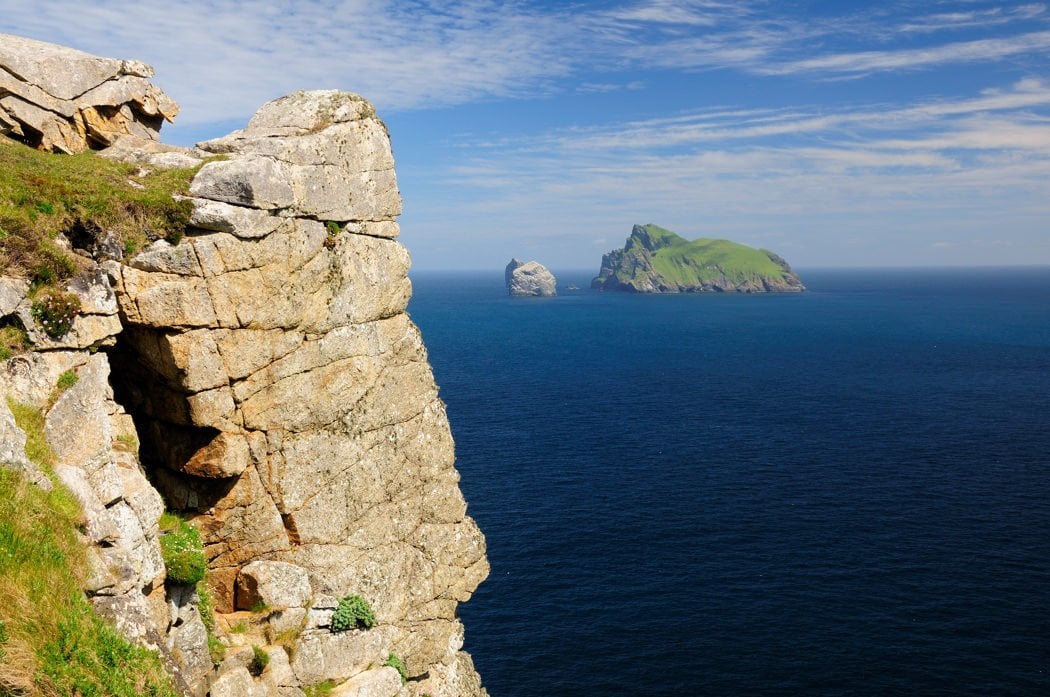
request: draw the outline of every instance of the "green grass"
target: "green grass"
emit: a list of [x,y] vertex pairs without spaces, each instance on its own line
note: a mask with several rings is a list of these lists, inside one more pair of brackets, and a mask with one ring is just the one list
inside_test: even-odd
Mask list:
[[87,561],[76,530],[84,525],[79,507],[71,494],[58,484],[48,493],[26,481],[18,472],[0,468],[0,599],[0,625],[4,626],[0,667],[0,695],[66,695],[131,697],[136,696],[175,697],[176,693],[156,654],[124,640],[92,611],[82,591]]
[[37,285],[55,284],[74,275],[78,266],[77,260],[54,243],[57,235],[87,228],[113,231],[126,249],[141,249],[149,240],[165,238],[175,242],[185,229],[192,209],[190,202],[174,200],[172,193],[186,193],[196,169],[144,170],[141,166],[110,161],[92,152],[70,155],[44,153],[7,138],[0,137],[0,273],[32,278]]
[[333,680],[327,680],[311,686],[303,686],[303,690],[306,696],[307,697],[326,697],[331,694],[335,687],[338,683]]
[[783,271],[764,251],[722,239],[703,238],[689,241],[667,230],[651,224],[644,227],[650,238],[657,242],[652,257],[654,270],[665,278],[683,286],[694,284],[698,281],[710,281],[722,276],[734,282],[781,276]]
[[172,583],[192,585],[196,585],[205,580],[207,569],[207,563],[203,550],[203,545],[198,531],[177,515],[167,512],[161,515],[159,526],[161,532],[160,543],[162,554],[167,570],[167,580]]
[[25,352],[29,347],[28,334],[20,327],[10,325],[0,326],[0,361],[9,359],[13,356]]
[[[723,278],[735,284],[772,278],[778,279],[784,276],[784,271],[778,264],[771,260],[767,252],[722,239],[705,238],[689,241],[673,232],[655,225],[649,224],[642,227],[641,233],[632,231],[625,247],[625,254],[644,254],[641,249],[649,250],[653,270],[667,281],[684,288],[697,287],[707,282],[716,281]],[[641,266],[633,270],[636,277],[626,280],[643,281],[646,274]]]
[[47,441],[44,430],[45,420],[42,410],[31,405],[24,404],[8,398],[7,403],[17,425],[26,435],[25,451],[28,458],[46,470],[50,470],[55,464],[56,456]]
[[402,685],[406,684],[407,680],[407,671],[404,663],[395,653],[390,653],[383,665],[395,668],[398,672],[400,676]]

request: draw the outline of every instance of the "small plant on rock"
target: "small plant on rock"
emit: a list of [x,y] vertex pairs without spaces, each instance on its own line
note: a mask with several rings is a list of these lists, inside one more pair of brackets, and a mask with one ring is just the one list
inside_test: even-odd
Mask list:
[[394,653],[390,653],[383,665],[395,668],[400,675],[402,685],[406,684],[407,680],[407,674],[404,662]]
[[255,676],[261,675],[270,661],[270,655],[266,650],[257,645],[252,645],[253,657],[248,667],[249,672]]
[[207,565],[199,532],[179,517],[172,514],[163,514],[160,523],[163,534],[160,539],[161,550],[167,571],[167,580],[178,584],[196,584],[204,578],[207,570]]
[[75,319],[81,308],[79,296],[71,293],[52,292],[46,294],[32,304],[31,311],[34,318],[46,334],[53,339],[58,339],[68,333],[72,327]]
[[24,330],[19,327],[10,325],[4,325],[0,327],[0,361],[9,359],[14,355],[18,354],[26,350],[29,346],[28,338]]
[[349,595],[340,600],[331,622],[331,631],[340,632],[358,628],[369,629],[376,625],[376,619],[374,613],[367,601],[359,595]]

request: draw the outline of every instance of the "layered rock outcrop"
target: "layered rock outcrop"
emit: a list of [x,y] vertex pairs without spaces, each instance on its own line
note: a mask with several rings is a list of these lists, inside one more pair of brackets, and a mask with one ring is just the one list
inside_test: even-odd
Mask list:
[[156,139],[163,120],[171,121],[178,113],[178,105],[148,79],[154,75],[152,67],[137,61],[102,58],[66,47],[7,34],[0,34],[0,133],[17,138],[43,150],[70,153],[109,146],[123,133],[147,139]]
[[[420,335],[404,311],[410,295],[407,252],[395,239],[401,206],[386,129],[365,100],[347,92],[297,93],[263,106],[244,130],[198,146],[225,159],[205,164],[192,183],[193,227],[177,247],[160,241],[125,265],[109,263],[125,327],[118,392],[139,418],[144,457],[162,466],[153,476],[169,504],[190,514],[204,535],[218,607],[221,611],[247,610],[256,597],[237,582],[247,566],[261,560],[290,563],[306,571],[313,595],[336,598],[357,593],[371,601],[380,624],[361,649],[365,665],[394,652],[405,661],[410,676],[430,676],[412,685],[415,692],[435,694],[454,682],[476,680],[467,655],[458,652],[464,638],[454,610],[489,573],[481,534],[469,516],[459,488],[449,427]],[[326,629],[306,625],[294,652],[328,666],[355,665],[328,655],[347,651]],[[302,658],[291,666],[304,682],[352,677],[345,668],[318,669]]]
[[[463,645],[463,629],[455,610],[488,574],[483,536],[468,515],[458,484],[451,433],[420,335],[405,311],[411,291],[408,252],[396,241],[401,204],[387,130],[366,100],[349,92],[299,92],[263,106],[245,129],[189,150],[153,145],[134,128],[103,154],[152,166],[186,166],[213,154],[191,184],[192,223],[176,246],[160,240],[129,260],[79,263],[86,270],[64,288],[79,297],[81,309],[69,331],[54,339],[37,324],[27,281],[0,277],[0,321],[25,328],[32,349],[0,362],[4,396],[42,411],[48,440],[57,455],[56,475],[82,502],[93,569],[86,590],[94,605],[126,635],[163,653],[185,695],[299,697],[305,688],[327,680],[336,686],[332,694],[414,697],[486,694]],[[229,650],[214,669],[195,590],[168,579],[160,551],[158,519],[165,508],[182,513],[202,534],[217,611],[217,633]],[[50,486],[49,477],[23,455],[25,435],[0,400],[0,464],[20,469],[41,486]],[[83,67],[83,85],[141,76],[134,64],[94,59]],[[341,600],[354,594],[368,600],[377,620],[373,628],[336,626]],[[27,63],[7,72],[43,90],[49,62],[65,53],[47,48],[36,67]],[[94,143],[110,142],[84,122],[85,130],[37,130],[42,140],[66,150],[74,131]],[[26,123],[0,120],[11,134],[27,139]],[[390,663],[391,653],[403,662],[407,683]],[[260,650],[270,658],[264,671],[257,661]],[[78,98],[81,84],[63,92]]]
[[505,269],[505,281],[509,294],[514,297],[551,297],[556,295],[557,282],[555,277],[545,266],[535,261],[523,262],[513,257]]

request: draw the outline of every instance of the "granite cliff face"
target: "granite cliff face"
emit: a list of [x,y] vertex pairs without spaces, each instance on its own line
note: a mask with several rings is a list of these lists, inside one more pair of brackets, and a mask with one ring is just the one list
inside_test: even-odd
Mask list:
[[599,275],[592,280],[592,288],[643,293],[710,292],[798,292],[806,288],[784,259],[770,251],[751,248],[727,240],[703,238],[691,242],[666,229],[650,224],[634,226],[624,248],[611,251],[603,256]]
[[505,281],[509,294],[514,297],[551,297],[556,295],[557,282],[555,277],[545,266],[535,261],[523,262],[514,257],[508,264],[505,270]]
[[[46,415],[48,439],[59,456],[58,475],[84,507],[95,570],[86,590],[93,604],[129,636],[164,653],[183,693],[199,695],[303,695],[302,688],[330,680],[343,695],[485,695],[469,656],[461,651],[464,632],[455,610],[488,574],[484,541],[460,493],[450,429],[418,330],[404,312],[411,292],[407,251],[396,241],[401,203],[387,131],[366,100],[348,92],[298,92],[263,106],[244,130],[175,154],[180,163],[220,155],[202,166],[191,186],[192,221],[178,245],[159,241],[129,260],[94,263],[67,288],[81,298],[83,308],[69,333],[53,340],[35,325],[25,281],[0,278],[0,318],[26,327],[33,350],[0,363],[6,397],[41,406]],[[213,670],[193,588],[167,582],[156,521],[165,507],[185,515],[203,536],[226,659]],[[0,459],[47,486],[46,478],[21,454],[20,430],[0,400]],[[369,601],[378,621],[373,629],[332,632],[338,599],[358,594]],[[271,662],[260,676],[249,672],[253,644],[263,646]],[[72,369],[80,379],[50,406],[57,377]],[[151,162],[151,153],[126,147],[116,157]],[[403,660],[408,683],[385,664],[391,653]],[[141,442],[141,462],[128,443]]]

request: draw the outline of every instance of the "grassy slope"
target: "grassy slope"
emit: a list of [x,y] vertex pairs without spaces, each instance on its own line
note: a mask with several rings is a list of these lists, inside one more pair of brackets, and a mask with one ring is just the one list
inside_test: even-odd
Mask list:
[[[157,655],[128,643],[94,613],[81,590],[87,570],[86,552],[76,533],[82,525],[81,513],[74,497],[58,484],[48,493],[25,481],[19,473],[0,467],[0,599],[0,695],[66,695],[131,697],[141,695],[172,697],[176,695]],[[46,469],[53,458],[43,436],[43,417],[38,409],[9,402],[19,426],[28,433],[27,455]]]
[[128,251],[140,248],[150,239],[178,237],[185,230],[191,208],[190,203],[176,201],[171,194],[186,192],[196,169],[146,170],[140,166],[110,161],[92,152],[70,155],[44,153],[7,138],[0,136],[0,273],[34,278],[38,283],[48,283],[68,277],[76,271],[74,260],[54,243],[55,237],[81,223],[113,232]]
[[783,270],[763,251],[722,239],[701,238],[693,241],[688,241],[674,233],[654,225],[645,225],[645,229],[657,244],[658,249],[652,255],[654,269],[665,278],[683,286],[697,285],[701,281],[708,281],[723,275],[728,279],[735,282],[763,278],[781,278]]

